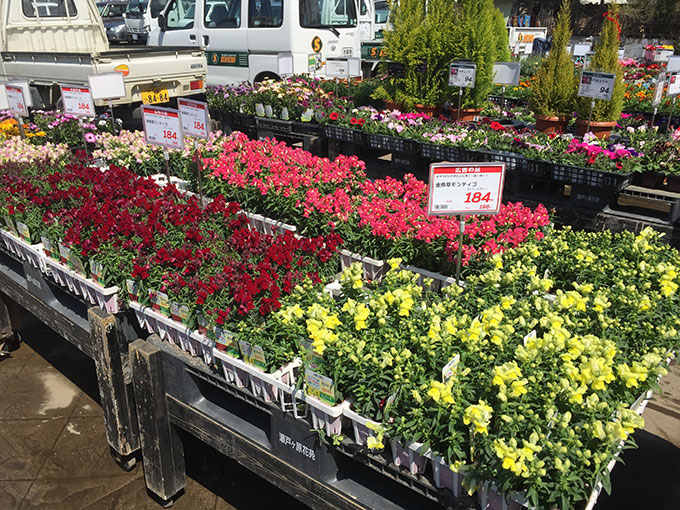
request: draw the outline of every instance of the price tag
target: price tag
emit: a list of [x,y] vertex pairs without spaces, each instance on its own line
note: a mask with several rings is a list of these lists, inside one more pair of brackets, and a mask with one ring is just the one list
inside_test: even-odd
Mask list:
[[344,78],[348,77],[349,70],[349,66],[347,58],[326,58],[326,75],[329,77],[339,77]]
[[519,85],[521,67],[519,62],[499,62],[493,65],[493,79],[494,83],[502,85]]
[[321,53],[313,53],[308,55],[308,72],[313,73],[319,70],[321,66]]
[[177,110],[147,105],[142,108],[145,135],[147,143],[175,149],[184,149],[184,144],[183,133],[179,113]]
[[335,406],[335,389],[333,380],[306,368],[305,373],[306,393],[331,406]]
[[23,117],[28,115],[28,111],[24,97],[23,88],[13,85],[6,84],[5,87],[6,94],[9,110],[16,115]]
[[442,369],[442,379],[444,383],[449,379],[455,375],[460,359],[460,355],[458,354],[451,359]]
[[204,139],[208,139],[210,134],[209,127],[210,121],[209,116],[209,112],[207,103],[183,98],[178,98],[178,103],[181,119],[183,133],[186,135]]
[[668,96],[671,97],[678,95],[680,92],[680,73],[673,73],[670,75],[667,93]]
[[611,101],[616,78],[615,74],[586,71],[584,70],[582,73],[579,87],[578,96]]
[[457,215],[490,214],[497,213],[500,209],[505,173],[505,163],[434,163],[430,167],[428,215]]
[[95,100],[106,99],[115,99],[125,97],[126,93],[125,84],[123,74],[116,72],[105,73],[94,75],[89,75],[88,80],[92,96]]
[[663,96],[665,84],[666,77],[666,73],[662,71],[658,76],[656,82],[656,86],[653,101],[652,103],[654,107],[659,105]]
[[471,88],[475,86],[476,70],[476,64],[467,62],[464,63],[460,62],[454,62],[450,64],[449,79],[449,86],[452,86],[464,88]]
[[95,110],[90,90],[88,87],[63,85],[60,87],[63,103],[64,112],[73,115],[91,117],[95,116]]

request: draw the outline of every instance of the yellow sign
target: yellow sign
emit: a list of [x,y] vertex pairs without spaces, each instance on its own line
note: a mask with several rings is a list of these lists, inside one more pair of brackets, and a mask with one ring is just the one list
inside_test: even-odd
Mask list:
[[524,43],[529,43],[534,41],[535,37],[535,35],[533,34],[522,34],[522,38],[521,42]]
[[163,88],[154,88],[149,90],[143,91],[141,92],[142,100],[143,104],[154,104],[165,103],[169,101],[169,97],[168,90]]
[[123,64],[120,65],[114,68],[114,71],[123,74],[123,76],[128,76],[129,72],[129,68],[127,65]]
[[322,50],[323,44],[321,38],[318,36],[316,36],[312,39],[311,46],[314,53],[318,53]]

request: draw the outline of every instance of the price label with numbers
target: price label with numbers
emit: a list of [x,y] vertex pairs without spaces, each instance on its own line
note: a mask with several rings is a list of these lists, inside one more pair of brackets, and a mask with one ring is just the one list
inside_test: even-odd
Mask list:
[[497,213],[500,209],[505,173],[505,163],[474,163],[435,163],[430,166],[430,172],[428,210],[428,215],[460,215],[489,214]]
[[9,110],[16,115],[21,116],[28,116],[28,111],[22,87],[6,84],[5,87],[7,101]]
[[147,143],[175,149],[184,149],[184,144],[183,134],[179,111],[171,109],[152,106],[143,106],[142,110],[145,135]]
[[663,97],[664,89],[665,88],[666,74],[664,71],[661,71],[658,76],[656,82],[656,86],[652,103],[656,107],[659,105]]
[[672,73],[669,78],[667,94],[670,98],[677,95],[680,94],[680,73]]
[[88,87],[63,85],[61,88],[61,92],[63,103],[63,107],[65,112],[72,115],[92,117],[95,116],[95,110],[90,90]]
[[178,98],[178,104],[181,117],[182,131],[186,135],[204,139],[208,139],[210,134],[209,125],[210,121],[207,103],[183,98]]
[[583,71],[581,76],[578,94],[578,96],[604,100],[611,100],[614,88],[616,78],[615,74],[595,72],[591,71]]
[[475,86],[476,70],[476,64],[469,62],[454,62],[450,64],[449,79],[449,86],[452,86],[464,88],[471,88]]

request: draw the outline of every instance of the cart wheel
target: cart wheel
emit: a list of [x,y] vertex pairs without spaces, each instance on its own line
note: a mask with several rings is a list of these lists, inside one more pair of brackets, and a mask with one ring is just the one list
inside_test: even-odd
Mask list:
[[137,461],[135,454],[132,454],[124,456],[121,455],[112,448],[110,448],[110,452],[113,459],[118,465],[121,469],[127,472],[131,471],[135,468]]

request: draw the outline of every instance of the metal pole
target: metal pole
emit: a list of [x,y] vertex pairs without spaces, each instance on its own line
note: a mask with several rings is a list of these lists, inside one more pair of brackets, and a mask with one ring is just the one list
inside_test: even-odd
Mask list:
[[503,85],[502,88],[502,98],[501,109],[504,110],[505,108],[505,99],[506,89],[506,85]]
[[590,128],[592,117],[593,110],[595,106],[595,99],[591,100],[591,104],[590,109],[588,121],[587,130],[586,132],[590,132]]
[[111,118],[112,133],[115,137],[116,133],[117,135],[116,130],[115,121],[113,107],[112,100],[108,98],[108,104],[110,112]]
[[19,132],[22,139],[26,139],[25,131],[23,125],[23,120],[21,116],[15,115],[15,119],[17,122]]
[[82,118],[78,118],[78,122],[80,131],[82,136],[84,150],[87,156],[89,157],[89,152],[87,146],[87,142],[85,138],[85,134],[83,126],[83,122]]
[[459,285],[461,284],[461,267],[462,257],[463,235],[465,227],[465,215],[458,215],[459,223],[459,242],[457,258],[456,265],[456,280]]
[[667,135],[670,129],[672,117],[677,96],[674,96],[672,102],[668,120],[666,128],[666,133]]
[[197,170],[197,185],[201,207],[203,206],[202,181],[202,174],[201,165],[199,144],[197,139],[194,139],[194,147],[196,156]]
[[459,86],[458,108],[457,111],[457,121],[461,121],[460,120],[461,103],[463,92],[463,88]]
[[171,181],[170,171],[169,160],[170,156],[168,151],[165,147],[163,150],[167,180],[167,185],[170,185]]
[[658,106],[655,106],[653,111],[653,115],[649,126],[649,137],[650,139],[652,135],[652,131],[654,127],[655,119],[656,116],[658,111]]

